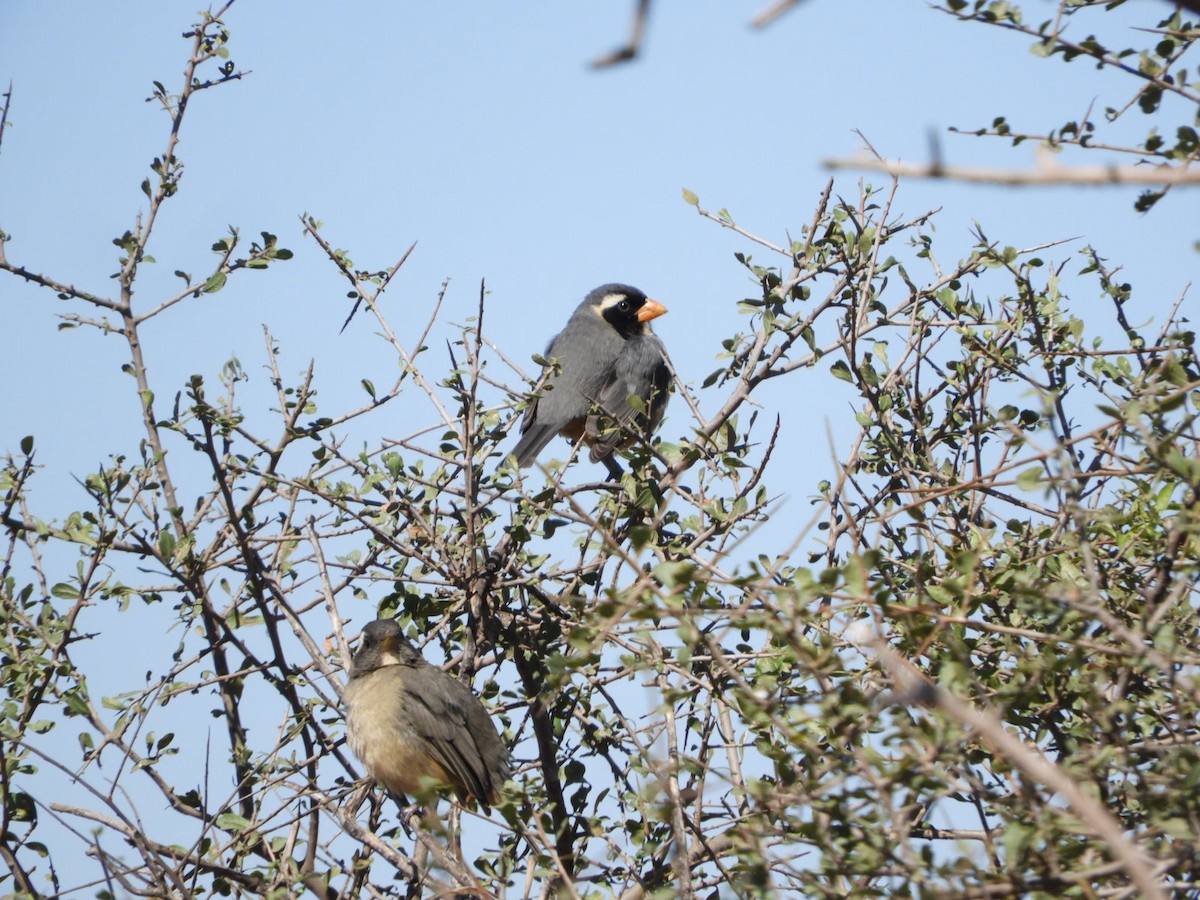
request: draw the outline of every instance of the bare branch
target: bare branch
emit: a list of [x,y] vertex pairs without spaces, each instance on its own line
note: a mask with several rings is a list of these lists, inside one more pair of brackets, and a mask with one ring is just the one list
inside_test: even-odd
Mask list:
[[624,45],[594,60],[591,64],[593,68],[604,68],[632,60],[637,56],[641,48],[650,7],[652,0],[637,0],[637,4],[634,14],[629,41]]
[[1040,156],[1038,165],[1033,169],[1019,170],[984,167],[956,166],[939,163],[909,163],[897,160],[883,160],[863,155],[854,157],[827,159],[822,164],[829,170],[860,170],[881,172],[894,177],[929,178],[1012,186],[1037,185],[1110,185],[1133,184],[1174,186],[1200,184],[1200,170],[1160,165],[1062,166],[1052,162],[1049,155]]
[[800,4],[804,0],[777,0],[754,14],[750,20],[751,27],[762,28],[771,24],[782,15]]

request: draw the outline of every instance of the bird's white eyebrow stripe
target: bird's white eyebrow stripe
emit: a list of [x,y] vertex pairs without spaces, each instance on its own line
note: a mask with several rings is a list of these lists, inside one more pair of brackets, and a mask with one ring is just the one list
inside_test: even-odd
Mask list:
[[623,300],[627,299],[626,295],[621,293],[609,293],[600,301],[599,308],[601,311],[605,311],[621,302]]

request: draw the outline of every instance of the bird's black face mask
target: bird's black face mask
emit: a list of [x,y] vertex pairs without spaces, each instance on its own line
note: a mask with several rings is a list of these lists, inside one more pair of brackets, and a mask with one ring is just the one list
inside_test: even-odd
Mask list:
[[601,315],[622,337],[627,338],[646,333],[645,323],[656,315],[645,316],[648,304],[658,305],[639,292],[615,296],[601,307]]

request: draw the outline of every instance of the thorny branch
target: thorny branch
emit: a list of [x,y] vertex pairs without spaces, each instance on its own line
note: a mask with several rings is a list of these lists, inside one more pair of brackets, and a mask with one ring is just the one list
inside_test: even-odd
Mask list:
[[[1093,250],[1069,290],[1109,296],[1125,343],[1101,348],[1067,309],[1069,247],[1010,249],[980,233],[967,256],[951,263],[935,256],[930,213],[904,219],[893,212],[896,187],[835,200],[831,181],[799,239],[762,238],[724,212],[698,211],[742,239],[751,295],[715,308],[714,370],[705,378],[677,371],[679,402],[660,433],[633,443],[620,482],[593,482],[574,459],[517,475],[502,460],[529,386],[521,367],[489,339],[483,284],[468,327],[443,326],[444,288],[411,345],[399,341],[379,300],[409,255],[379,272],[360,272],[305,219],[305,229],[370,310],[402,373],[363,407],[308,420],[319,381],[311,363],[289,382],[283,349],[265,332],[272,414],[242,407],[240,366],[223,369],[219,391],[197,376],[181,390],[150,383],[141,325],[203,293],[207,280],[135,313],[133,285],[158,212],[181,181],[175,143],[190,95],[234,77],[197,75],[227,39],[217,16],[195,30],[182,94],[160,93],[173,125],[148,213],[130,234],[114,300],[3,263],[8,273],[120,317],[145,437],[133,457],[114,455],[80,480],[85,508],[56,521],[38,517],[33,444],[4,461],[1,663],[12,711],[3,718],[5,808],[0,850],[17,890],[42,883],[41,847],[51,824],[63,827],[76,859],[91,853],[112,890],[174,894],[220,889],[263,895],[305,889],[319,896],[394,893],[397,877],[413,892],[546,895],[754,892],[847,896],[911,886],[960,893],[1066,882],[1091,892],[1158,895],[1190,885],[1187,793],[1161,773],[1190,772],[1200,695],[1182,670],[1200,664],[1195,625],[1195,394],[1200,375],[1190,334],[1177,319],[1143,341],[1123,308],[1128,294]],[[396,617],[432,661],[454,670],[484,701],[513,751],[516,776],[494,818],[457,811],[397,817],[346,752],[338,700],[351,629],[378,615]],[[852,405],[831,477],[804,472],[787,449],[814,431],[787,410],[761,409],[766,384],[810,385],[831,374]],[[879,702],[881,673],[854,636],[862,621],[886,636],[904,676],[960,730]],[[361,428],[385,401],[417,424],[394,442],[362,437]],[[124,680],[117,692],[97,699],[82,660],[99,647]],[[982,841],[987,852],[940,867],[921,850],[927,841]],[[171,640],[113,645],[112,615]],[[70,728],[80,747],[78,767],[41,737]],[[1031,795],[1034,782],[1063,797],[1089,829]],[[238,274],[234,233],[213,276]],[[422,351],[446,335],[445,372]],[[1024,854],[1000,854],[1011,833],[1026,840]],[[284,259],[266,238],[256,260]],[[100,826],[99,838],[68,824],[76,818]],[[29,762],[62,776],[50,786]]]

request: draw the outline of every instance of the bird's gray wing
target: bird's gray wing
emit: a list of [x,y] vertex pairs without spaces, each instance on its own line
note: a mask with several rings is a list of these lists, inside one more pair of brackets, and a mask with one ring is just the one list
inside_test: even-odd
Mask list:
[[610,327],[589,311],[586,316],[574,316],[565,329],[550,342],[544,356],[557,361],[558,371],[549,371],[543,378],[542,388],[531,401],[521,424],[522,436],[512,452],[519,466],[528,466],[551,440],[571,423],[587,416],[593,401],[611,378],[612,364],[623,342]]
[[[521,437],[511,452],[518,466],[523,467],[530,465],[541,451],[558,432],[561,427],[550,421],[548,416],[544,419],[539,416],[544,395],[535,395],[530,401],[521,423]],[[545,387],[546,378],[540,389]]]
[[409,690],[406,696],[405,712],[414,731],[425,741],[429,753],[451,777],[460,797],[470,793],[485,808],[495,795],[499,785],[493,785],[484,754],[477,745],[475,734],[482,723],[499,744],[494,725],[479,700],[462,684],[436,667],[421,667],[419,679],[425,682],[425,689]]
[[[652,432],[662,420],[669,394],[670,374],[664,345],[655,335],[645,335],[627,341],[614,366],[612,376],[597,398],[597,405],[610,420],[614,428],[592,444],[591,457],[594,462],[608,455],[627,435],[620,432],[635,429],[647,434]],[[638,398],[641,403],[630,403],[630,397]]]
[[472,695],[475,702],[467,707],[467,723],[483,765],[484,781],[490,789],[483,799],[485,803],[511,775],[509,752],[501,737],[498,729],[490,714],[480,701]]

